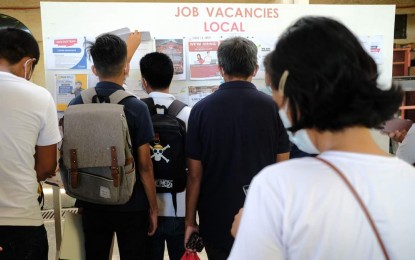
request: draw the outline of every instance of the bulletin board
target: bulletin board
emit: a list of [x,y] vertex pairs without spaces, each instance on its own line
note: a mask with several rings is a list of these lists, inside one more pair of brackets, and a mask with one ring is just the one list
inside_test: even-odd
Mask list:
[[[379,83],[382,88],[387,88],[391,85],[395,9],[395,5],[285,5],[279,4],[157,3],[40,2],[45,59],[46,86],[55,98],[59,111],[64,111],[67,103],[76,95],[76,91],[95,86],[97,79],[93,75],[90,67],[92,63],[85,50],[85,42],[91,40],[103,33],[121,29],[145,31],[150,33],[150,39],[142,42],[130,65],[131,70],[126,83],[130,91],[140,97],[147,96],[141,87],[141,76],[139,70],[139,60],[146,53],[152,51],[162,51],[173,59],[175,74],[170,90],[176,97],[192,106],[200,99],[216,90],[222,81],[217,68],[217,49],[221,40],[233,36],[240,36],[249,38],[257,44],[260,69],[253,82],[260,90],[266,91],[262,61],[263,57],[274,48],[280,34],[290,25],[303,15],[315,15],[332,17],[342,22],[358,36],[364,47],[376,61],[380,72]],[[307,48],[306,42],[303,48]]]

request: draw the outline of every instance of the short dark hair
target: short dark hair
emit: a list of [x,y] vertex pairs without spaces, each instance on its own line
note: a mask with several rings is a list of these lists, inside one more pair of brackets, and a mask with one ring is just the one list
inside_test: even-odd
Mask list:
[[227,75],[241,77],[248,77],[254,74],[257,64],[257,46],[251,41],[245,38],[241,37],[233,37],[225,40],[221,43],[218,49],[218,64],[224,71]]
[[400,87],[394,86],[387,90],[381,90],[377,83],[378,74],[376,63],[364,49],[354,34],[342,24],[330,18],[309,16],[300,19],[291,26],[281,35],[275,49],[270,56],[265,65],[267,72],[270,76],[273,88],[278,89],[280,78],[285,70],[289,72],[283,92],[288,101],[293,121],[291,131],[295,131],[305,128],[314,128],[321,131],[327,130],[336,131],[353,126],[376,127],[396,113],[401,102],[403,93]]
[[19,62],[22,58],[27,57],[34,58],[36,59],[33,64],[33,67],[38,63],[40,55],[39,46],[37,42],[33,36],[29,33],[25,31],[19,29],[13,28],[0,29],[0,58],[7,60],[9,64],[13,65]]
[[97,37],[95,42],[88,42],[88,48],[87,48],[94,63],[94,65],[99,75],[109,77],[117,76],[125,69],[125,65],[127,58],[127,50],[126,43],[119,37],[115,35],[111,34],[104,34],[98,37]]
[[165,89],[169,87],[171,83],[173,77],[174,71],[173,63],[171,59],[166,54],[157,52],[153,52],[145,55],[140,61],[140,68],[142,77],[146,80],[152,89],[156,90]]

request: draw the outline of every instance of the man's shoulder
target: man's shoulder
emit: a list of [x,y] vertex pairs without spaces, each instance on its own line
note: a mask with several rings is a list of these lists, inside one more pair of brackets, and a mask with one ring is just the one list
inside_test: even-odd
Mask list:
[[128,97],[127,97],[119,103],[122,105],[124,105],[125,108],[130,109],[136,109],[140,110],[147,109],[147,105],[142,101],[136,97],[132,95]]
[[182,109],[181,113],[182,112],[186,113],[190,114],[190,113],[192,109],[192,108],[187,105]]
[[256,100],[258,103],[263,105],[264,106],[277,107],[277,105],[271,96],[261,91],[259,91],[255,89],[253,89],[252,93],[245,93],[248,95],[254,100]]
[[177,118],[185,122],[187,121],[190,115],[192,108],[188,106],[186,106],[178,113]]
[[143,102],[134,96],[130,97],[128,97],[123,100],[120,104],[124,106],[124,110],[127,116],[127,122],[132,122],[129,120],[140,120],[138,121],[144,120],[148,117],[150,121],[150,114],[147,105]]

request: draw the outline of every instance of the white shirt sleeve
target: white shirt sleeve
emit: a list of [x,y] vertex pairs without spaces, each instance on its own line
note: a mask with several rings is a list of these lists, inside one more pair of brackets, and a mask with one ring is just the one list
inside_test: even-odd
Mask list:
[[60,131],[59,130],[57,113],[55,104],[53,99],[50,95],[48,106],[46,109],[41,128],[39,134],[37,144],[39,146],[46,146],[58,143],[61,139]]
[[413,125],[412,125],[403,141],[402,142],[399,146],[396,153],[397,157],[411,164],[415,164],[415,126]]
[[[229,259],[233,260],[256,259],[266,260],[269,259],[284,259],[282,240],[282,218],[283,206],[281,198],[278,193],[278,185],[275,184],[275,179],[271,181],[267,172],[272,173],[265,169],[254,178],[249,188],[247,199],[245,203],[242,218],[232,250]],[[277,186],[272,187],[270,183]]]

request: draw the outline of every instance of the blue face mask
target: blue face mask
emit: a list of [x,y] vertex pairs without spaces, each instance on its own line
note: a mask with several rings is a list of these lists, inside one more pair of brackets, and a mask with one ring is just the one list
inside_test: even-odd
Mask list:
[[[320,152],[315,146],[312,142],[307,133],[306,129],[300,129],[293,134],[291,131],[287,130],[287,133],[291,142],[295,144],[299,149],[307,153],[312,154],[319,154]],[[287,115],[286,110],[286,109],[288,105],[288,101],[284,109],[280,108],[278,113],[285,128],[287,129],[291,127],[292,126]]]

